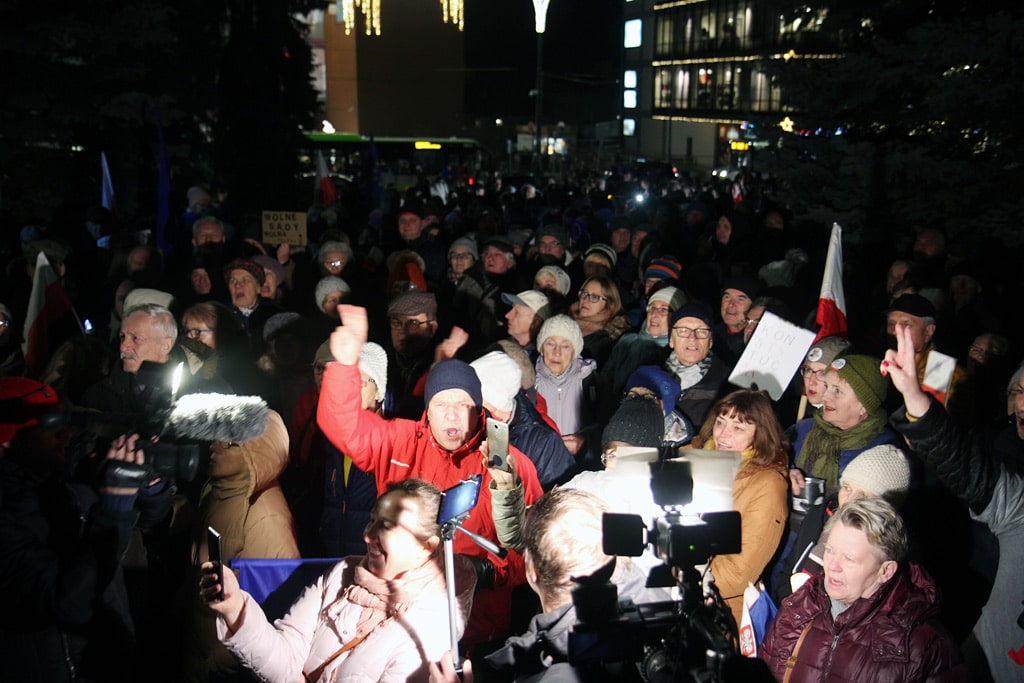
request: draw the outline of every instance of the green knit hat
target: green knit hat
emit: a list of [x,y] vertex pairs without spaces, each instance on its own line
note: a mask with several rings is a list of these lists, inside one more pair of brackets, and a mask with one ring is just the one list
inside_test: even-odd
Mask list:
[[879,368],[881,360],[872,356],[852,354],[835,358],[828,368],[836,373],[850,385],[860,402],[868,413],[872,413],[880,407],[886,396],[887,390],[887,379],[881,375]]

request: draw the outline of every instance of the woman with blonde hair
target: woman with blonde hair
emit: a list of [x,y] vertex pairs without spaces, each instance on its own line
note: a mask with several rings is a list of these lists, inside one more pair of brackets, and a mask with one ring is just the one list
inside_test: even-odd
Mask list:
[[570,314],[580,327],[584,342],[582,357],[596,359],[598,366],[602,366],[608,358],[615,343],[623,333],[630,330],[630,325],[621,301],[621,296],[615,283],[607,277],[598,275],[586,279],[580,289],[577,301],[570,306]]

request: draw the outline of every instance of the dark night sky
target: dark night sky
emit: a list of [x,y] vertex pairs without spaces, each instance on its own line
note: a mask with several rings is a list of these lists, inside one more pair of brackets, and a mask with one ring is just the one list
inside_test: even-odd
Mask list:
[[[503,113],[510,115],[532,111],[532,101],[525,93],[534,86],[536,63],[536,39],[533,7],[530,0],[465,0],[465,22],[467,82],[474,83],[468,90],[480,95],[480,113]],[[556,96],[556,90],[570,85],[562,79],[609,81],[618,77],[620,58],[621,0],[551,0],[548,10],[544,46],[543,66],[547,77],[546,93]]]

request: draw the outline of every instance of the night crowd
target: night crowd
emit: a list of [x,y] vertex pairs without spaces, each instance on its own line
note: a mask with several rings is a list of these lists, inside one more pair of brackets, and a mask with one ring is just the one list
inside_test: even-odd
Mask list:
[[[24,226],[18,244],[7,245],[0,299],[0,602],[0,681],[456,680],[449,650],[449,588],[466,672],[478,681],[629,680],[620,663],[570,661],[574,578],[603,575],[632,604],[679,599],[680,588],[644,585],[659,557],[612,558],[602,547],[602,512],[639,513],[648,527],[665,512],[650,497],[648,464],[697,449],[735,454],[732,504],[743,520],[741,552],[711,556],[701,567],[703,597],[737,647],[754,637],[757,665],[723,680],[848,681],[1024,681],[1024,320],[1014,313],[1024,282],[1009,246],[975,241],[944,226],[908,226],[881,249],[861,237],[844,244],[843,280],[848,334],[817,338],[779,399],[728,379],[766,314],[814,332],[831,228],[773,203],[770,187],[747,173],[726,184],[622,174],[608,178],[504,183],[500,177],[387,189],[368,211],[346,197],[309,209],[306,244],[264,244],[258,217],[233,211],[229,200],[192,186],[164,235],[128,230],[106,209],[61,210],[46,224]],[[263,399],[266,424],[241,437],[196,443],[199,460],[191,476],[152,469],[144,429],[190,393]],[[221,532],[223,560],[333,558],[277,613],[209,561],[208,526]],[[459,532],[447,567],[438,516],[443,491],[475,474],[483,478],[478,502],[463,527],[507,548],[499,557]],[[771,597],[779,611],[764,631],[744,636],[744,594],[751,585]],[[486,417],[504,425],[509,443],[506,468],[493,459]]]

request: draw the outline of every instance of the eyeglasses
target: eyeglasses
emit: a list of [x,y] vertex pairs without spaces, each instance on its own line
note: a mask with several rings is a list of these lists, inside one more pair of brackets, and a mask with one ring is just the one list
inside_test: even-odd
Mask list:
[[0,319],[0,328],[4,328],[9,326],[10,325],[10,321],[6,319]]
[[390,318],[390,327],[394,330],[403,330],[410,332],[418,330],[421,326],[429,324],[434,321],[428,320],[420,320],[410,319],[403,321],[397,318]]
[[669,307],[657,306],[650,305],[646,309],[649,314],[664,315],[671,315],[671,310]]
[[578,296],[581,301],[600,302],[604,302],[608,301],[608,297],[599,294],[583,291],[578,292]]
[[235,278],[233,277],[228,280],[228,285],[233,287],[234,286],[242,284],[243,285],[259,284],[255,278],[251,277],[247,277]]
[[194,340],[200,338],[201,335],[205,333],[211,333],[214,331],[211,329],[199,328],[186,328],[185,333],[186,337]]
[[602,465],[606,466],[609,461],[617,458],[615,447],[601,453],[600,460]]
[[328,260],[324,261],[324,265],[328,267],[340,268],[346,263],[342,260]]
[[672,328],[678,338],[689,338],[693,336],[700,340],[705,340],[709,338],[711,334],[711,328],[692,328],[680,326]]
[[761,321],[760,317],[759,319],[746,319],[744,320],[744,324],[749,327],[750,326],[755,326]]
[[828,370],[814,370],[807,366],[801,366],[800,371],[801,375],[806,378],[810,377],[821,380],[827,371]]

